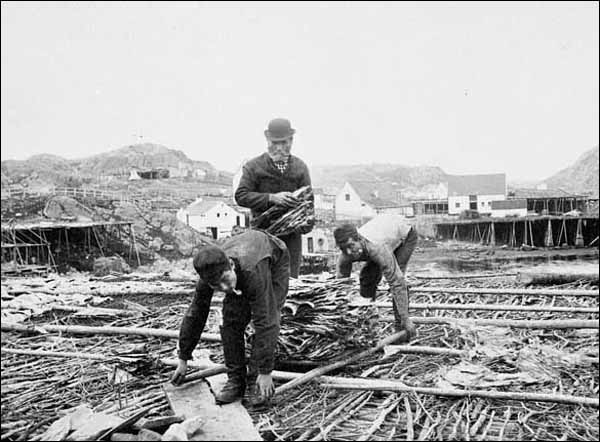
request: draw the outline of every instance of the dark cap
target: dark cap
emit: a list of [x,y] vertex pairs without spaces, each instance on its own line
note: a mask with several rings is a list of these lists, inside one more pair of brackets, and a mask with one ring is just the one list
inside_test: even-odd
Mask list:
[[264,133],[267,138],[272,141],[281,141],[290,138],[294,135],[295,131],[291,126],[291,124],[289,120],[282,118],[277,118],[270,121],[267,129]]
[[357,229],[354,225],[350,224],[343,224],[335,229],[333,233],[335,240],[337,246],[341,246],[345,244],[349,239],[358,239],[359,235]]
[[224,271],[229,270],[229,261],[227,256],[223,250],[216,246],[209,245],[203,247],[198,251],[193,260],[193,264],[196,271],[204,282],[213,285],[217,285]]

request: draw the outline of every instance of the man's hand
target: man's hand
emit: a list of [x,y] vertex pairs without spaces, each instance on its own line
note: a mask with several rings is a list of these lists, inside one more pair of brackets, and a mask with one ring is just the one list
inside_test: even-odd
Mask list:
[[411,319],[407,317],[402,319],[399,323],[397,321],[395,328],[397,332],[402,331],[406,331],[406,338],[398,340],[398,343],[404,343],[408,342],[413,339],[417,335],[416,328]]
[[309,233],[313,230],[315,222],[315,221],[314,217],[308,217],[305,223],[298,226],[298,230],[300,234],[305,234]]
[[276,205],[281,206],[287,208],[292,208],[297,206],[301,202],[290,192],[278,192],[280,193],[270,194],[269,197],[269,201]]
[[262,400],[267,400],[271,398],[275,390],[271,374],[259,374],[256,381],[256,384],[258,388],[258,392]]
[[408,341],[412,340],[417,334],[416,328],[412,321],[408,318],[407,317],[404,324],[404,328],[408,335]]
[[179,359],[178,365],[171,379],[172,384],[177,386],[182,384],[184,382],[187,369],[187,361],[185,360]]

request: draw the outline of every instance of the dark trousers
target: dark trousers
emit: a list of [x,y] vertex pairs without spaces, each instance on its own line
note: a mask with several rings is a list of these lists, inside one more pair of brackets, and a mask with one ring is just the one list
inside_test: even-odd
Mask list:
[[302,259],[302,250],[301,233],[294,233],[287,235],[278,237],[287,245],[290,258],[290,276],[293,278],[298,278],[299,274],[299,271]]
[[[377,287],[382,278],[382,271],[376,263],[368,260],[361,270],[359,278],[360,280],[360,295],[367,298],[376,299]],[[418,240],[418,235],[414,227],[409,232],[406,238],[394,251],[394,255],[401,271],[405,274],[407,266],[409,260],[416,247]],[[393,309],[396,320],[399,319],[394,297],[392,297]]]
[[[251,380],[256,378],[258,367],[256,361],[251,361],[247,371],[245,353],[245,331],[251,319],[251,308],[248,297],[244,295],[227,294],[224,299],[222,308],[223,324],[220,329],[224,356],[228,377],[245,383],[247,373]],[[258,296],[274,296],[276,300],[277,310],[272,313],[280,315],[288,291],[289,277],[289,260],[286,252],[278,261],[272,262],[266,259],[261,261],[256,268],[257,276],[265,280],[266,292]]]

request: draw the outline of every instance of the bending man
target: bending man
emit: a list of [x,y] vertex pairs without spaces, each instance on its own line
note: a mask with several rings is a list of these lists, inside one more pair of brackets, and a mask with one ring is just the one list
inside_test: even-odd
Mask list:
[[416,335],[416,330],[408,314],[408,290],[405,278],[407,264],[416,246],[418,238],[416,230],[408,224],[402,216],[396,215],[378,215],[358,229],[353,224],[345,224],[335,229],[334,234],[336,244],[342,252],[338,260],[337,271],[337,277],[350,277],[353,262],[360,261],[366,262],[360,273],[360,293],[362,297],[376,299],[377,287],[383,274],[388,282],[392,297],[396,331],[407,330],[408,340]]
[[[174,385],[184,381],[188,361],[202,334],[208,316],[212,295],[216,292],[224,292],[221,335],[228,380],[223,389],[215,396],[219,403],[229,403],[242,398],[247,386],[251,387],[250,398],[255,403],[264,401],[272,396],[274,387],[271,375],[279,333],[281,311],[288,291],[289,273],[289,255],[285,244],[276,237],[260,231],[247,231],[227,240],[222,247],[206,246],[199,250],[194,259],[194,267],[199,275],[195,296],[183,319],[179,336],[179,364],[172,378]],[[244,332],[250,320],[254,321],[255,337],[249,367],[246,367]]]

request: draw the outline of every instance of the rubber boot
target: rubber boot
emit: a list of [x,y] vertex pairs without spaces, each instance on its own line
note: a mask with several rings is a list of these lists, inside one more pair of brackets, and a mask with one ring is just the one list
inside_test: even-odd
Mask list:
[[246,387],[246,369],[244,352],[245,346],[243,333],[237,333],[237,331],[229,327],[220,327],[221,337],[228,377],[228,379],[221,391],[215,394],[216,401],[223,404],[230,403],[243,398]]

